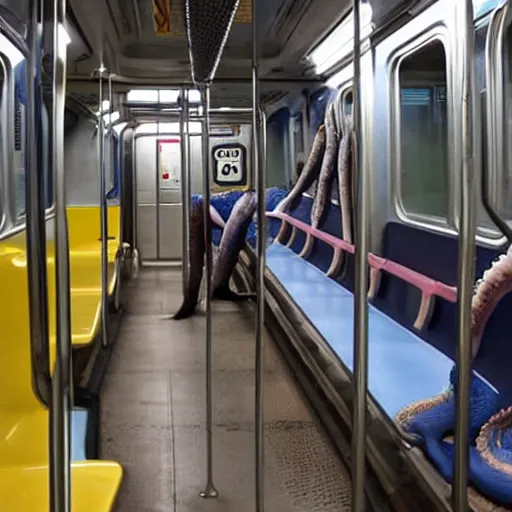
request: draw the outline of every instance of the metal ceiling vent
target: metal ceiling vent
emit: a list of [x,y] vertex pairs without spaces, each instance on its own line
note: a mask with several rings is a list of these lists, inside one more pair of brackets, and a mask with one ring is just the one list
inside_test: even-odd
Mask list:
[[187,33],[191,64],[192,78],[195,83],[203,83],[212,80],[216,71],[232,25],[240,0],[196,0],[186,0],[185,8]]

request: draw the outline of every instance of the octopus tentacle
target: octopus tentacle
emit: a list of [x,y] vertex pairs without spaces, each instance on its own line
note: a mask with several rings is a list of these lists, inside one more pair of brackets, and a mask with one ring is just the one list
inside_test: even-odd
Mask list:
[[194,196],[192,202],[190,222],[189,247],[189,255],[190,267],[188,275],[189,280],[185,289],[183,303],[173,317],[176,321],[190,316],[194,313],[198,299],[201,283],[205,251],[204,232],[204,222],[203,213],[204,201],[202,197]]
[[220,289],[220,296],[223,296],[229,288],[229,280],[238,259],[238,254],[244,245],[247,232],[249,225],[252,221],[252,216],[256,210],[257,198],[255,192],[248,192],[237,201],[229,217],[222,235],[219,251],[213,273],[212,289],[215,295],[216,290]]
[[326,139],[325,126],[321,125],[316,133],[311,151],[308,159],[297,181],[290,192],[276,207],[273,211],[280,212],[285,212],[291,207],[292,203],[302,195],[306,191],[310,188],[318,177],[322,161],[322,157],[325,150]]
[[[488,465],[502,472],[512,476],[512,445],[510,444],[512,440],[512,431],[510,430],[512,426],[512,406],[500,411],[490,418],[487,423],[483,426],[476,441],[477,450]],[[502,440],[508,435],[507,441]]]
[[326,145],[318,182],[317,191],[313,204],[311,215],[311,225],[316,228],[319,224],[327,206],[328,194],[330,190],[332,183],[335,166],[335,161],[338,150],[339,140],[339,135],[336,129],[334,110],[334,104],[332,101],[327,111],[325,121]]
[[474,358],[478,351],[485,326],[492,313],[499,302],[506,294],[512,291],[512,246],[510,246],[507,253],[500,255],[492,264],[490,268],[484,272],[482,278],[477,281],[472,301],[471,333],[472,347],[472,354]]
[[340,207],[341,211],[343,239],[351,244],[353,239],[352,232],[352,183],[353,179],[352,172],[352,145],[353,129],[351,117],[347,116],[343,120],[344,129],[343,136],[339,146],[338,159],[338,180]]
[[[339,142],[339,136],[336,129],[334,102],[331,102],[328,108],[325,119],[326,145],[314,200],[311,212],[311,225],[316,228],[318,227],[322,218],[325,213],[329,195],[333,180],[334,175],[335,163]],[[299,254],[300,257],[306,258],[314,246],[315,239],[308,233],[303,247]]]

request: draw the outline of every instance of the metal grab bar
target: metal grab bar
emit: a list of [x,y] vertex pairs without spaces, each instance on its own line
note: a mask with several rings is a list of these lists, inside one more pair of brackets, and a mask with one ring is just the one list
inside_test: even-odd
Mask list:
[[210,84],[205,82],[202,86],[202,96],[204,111],[202,134],[203,183],[203,210],[205,253],[205,276],[206,332],[206,433],[207,455],[207,480],[205,489],[199,495],[204,498],[216,498],[218,494],[213,482],[213,448],[212,437],[213,419],[212,360],[213,355],[212,338],[212,308],[211,303],[212,269],[212,234],[210,212],[210,146],[209,142],[210,124],[209,119],[210,97]]
[[60,27],[64,26],[66,18],[66,0],[53,0],[53,67],[54,71],[53,84],[53,104],[52,147],[54,175],[55,222],[55,253],[56,309],[57,316],[56,327],[56,360],[52,383],[52,398],[50,414],[50,458],[49,462],[50,478],[50,511],[55,512],[71,512],[71,452],[70,439],[72,392],[71,340],[70,315],[70,286],[68,229],[66,205],[66,183],[64,164],[64,124],[66,89],[66,75],[67,45]]
[[189,267],[190,263],[189,252],[190,211],[190,190],[189,186],[190,170],[190,153],[189,114],[188,89],[182,89],[181,100],[180,127],[181,167],[181,181],[182,223],[182,292],[184,297],[187,288],[189,277]]
[[473,125],[474,83],[474,42],[475,36],[473,20],[473,0],[461,0],[457,5],[459,12],[457,14],[463,28],[460,46],[463,53],[463,69],[461,125],[461,195],[458,273],[458,292],[457,315],[458,341],[456,354],[457,386],[454,473],[454,481],[452,493],[452,507],[455,512],[465,512],[469,509],[467,492],[469,459],[469,411],[471,364],[471,307],[475,268],[475,244],[476,226]]
[[108,211],[106,177],[106,165],[112,166],[112,131],[111,120],[113,104],[112,106],[112,77],[109,72],[108,83],[109,119],[109,125],[107,132],[109,139],[108,147],[109,151],[108,160],[105,155],[103,111],[102,113],[103,97],[103,73],[106,72],[102,63],[99,72],[99,104],[100,108],[99,125],[99,140],[101,144],[99,148],[100,210],[101,252],[101,310],[102,344],[106,348],[109,344],[107,323],[108,325]]
[[353,512],[363,512],[365,508],[365,493],[364,489],[365,477],[366,426],[368,378],[368,308],[367,293],[368,271],[369,235],[369,177],[363,158],[361,140],[362,105],[361,100],[361,81],[360,8],[360,0],[353,0],[354,38],[353,114],[354,155],[353,162],[354,168],[359,170],[357,184],[356,237],[355,266],[354,315],[354,401],[352,431],[352,503],[351,508]]
[[32,382],[35,395],[42,404],[48,407],[51,402],[51,377],[49,355],[49,336],[47,290],[47,266],[45,220],[45,197],[44,176],[38,169],[38,164],[40,152],[38,146],[38,135],[41,129],[42,93],[37,74],[37,69],[41,61],[41,47],[43,32],[43,8],[41,0],[31,0],[29,8],[30,15],[27,35],[29,48],[27,67],[27,116],[26,145],[27,149],[26,160],[26,224],[27,228],[26,239],[30,326]]
[[[257,2],[253,0],[252,5],[252,139],[253,171],[256,177],[257,209],[257,249],[256,292],[257,296],[256,307],[255,360],[255,499],[255,512],[263,512],[265,508],[264,495],[264,361],[263,343],[265,302],[266,226],[266,119],[259,107],[259,43],[257,33],[258,28],[257,21],[258,17]],[[263,139],[260,143],[260,129],[263,129]]]

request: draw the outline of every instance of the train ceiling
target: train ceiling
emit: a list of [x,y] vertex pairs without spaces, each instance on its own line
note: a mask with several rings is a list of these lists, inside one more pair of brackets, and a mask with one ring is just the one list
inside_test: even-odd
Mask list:
[[[149,79],[154,78],[176,81],[190,80],[191,76],[185,25],[184,0],[70,0],[69,4],[84,37],[95,54],[93,59],[80,61],[70,66],[70,71],[80,75],[90,73],[97,64],[98,57],[103,53],[105,60],[116,73],[125,77]],[[258,11],[261,17],[258,24],[261,43],[261,70],[266,77],[280,79],[300,79],[312,75],[312,69],[303,59],[311,44],[319,38],[332,26],[333,22],[345,14],[342,9],[344,2],[348,10],[350,1],[334,2],[330,0],[259,0]],[[252,45],[251,38],[251,0],[241,0],[217,74],[217,78],[250,78]]]
[[[162,86],[191,81],[191,70],[185,23],[185,0],[68,0],[68,29],[72,41],[68,48],[68,90],[78,96],[94,94],[94,84],[90,76],[102,59],[128,91],[133,85]],[[317,79],[312,65],[305,57],[315,44],[331,31],[334,26],[350,11],[352,0],[258,0],[258,35],[260,42],[260,76],[275,82],[263,82],[261,90],[267,100],[282,97],[283,93],[297,93]],[[216,75],[219,84],[212,93],[212,106],[249,106],[251,101],[251,57],[252,53],[251,0],[241,0]],[[425,0],[373,0],[371,3],[375,22],[379,25],[401,14],[406,14],[418,3],[425,5]],[[28,0],[0,0],[0,15],[9,19],[27,20],[28,15]],[[51,40],[47,39],[47,50],[51,50]],[[53,2],[48,1],[44,3],[49,9]],[[116,90],[123,91],[118,82]],[[23,34],[23,26],[18,29]]]

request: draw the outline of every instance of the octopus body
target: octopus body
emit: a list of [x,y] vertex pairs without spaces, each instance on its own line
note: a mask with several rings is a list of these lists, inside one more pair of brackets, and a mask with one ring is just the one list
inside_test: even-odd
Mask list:
[[[512,413],[512,407],[497,412],[499,396],[496,392],[480,379],[473,375],[470,400],[470,438],[477,441],[471,448],[470,467],[470,479],[477,489],[499,502],[508,504],[512,504]],[[446,442],[445,437],[448,432],[453,433],[455,424],[455,405],[456,395],[454,369],[451,376],[451,385],[449,390],[437,396],[411,404],[402,409],[395,418],[397,422],[406,432],[418,435],[421,439],[429,456],[447,480],[451,480],[451,462],[453,455],[453,447]],[[501,299],[512,290],[512,245],[507,251],[492,262],[491,266],[476,283],[472,300],[471,335],[473,358],[477,355],[486,324]]]

